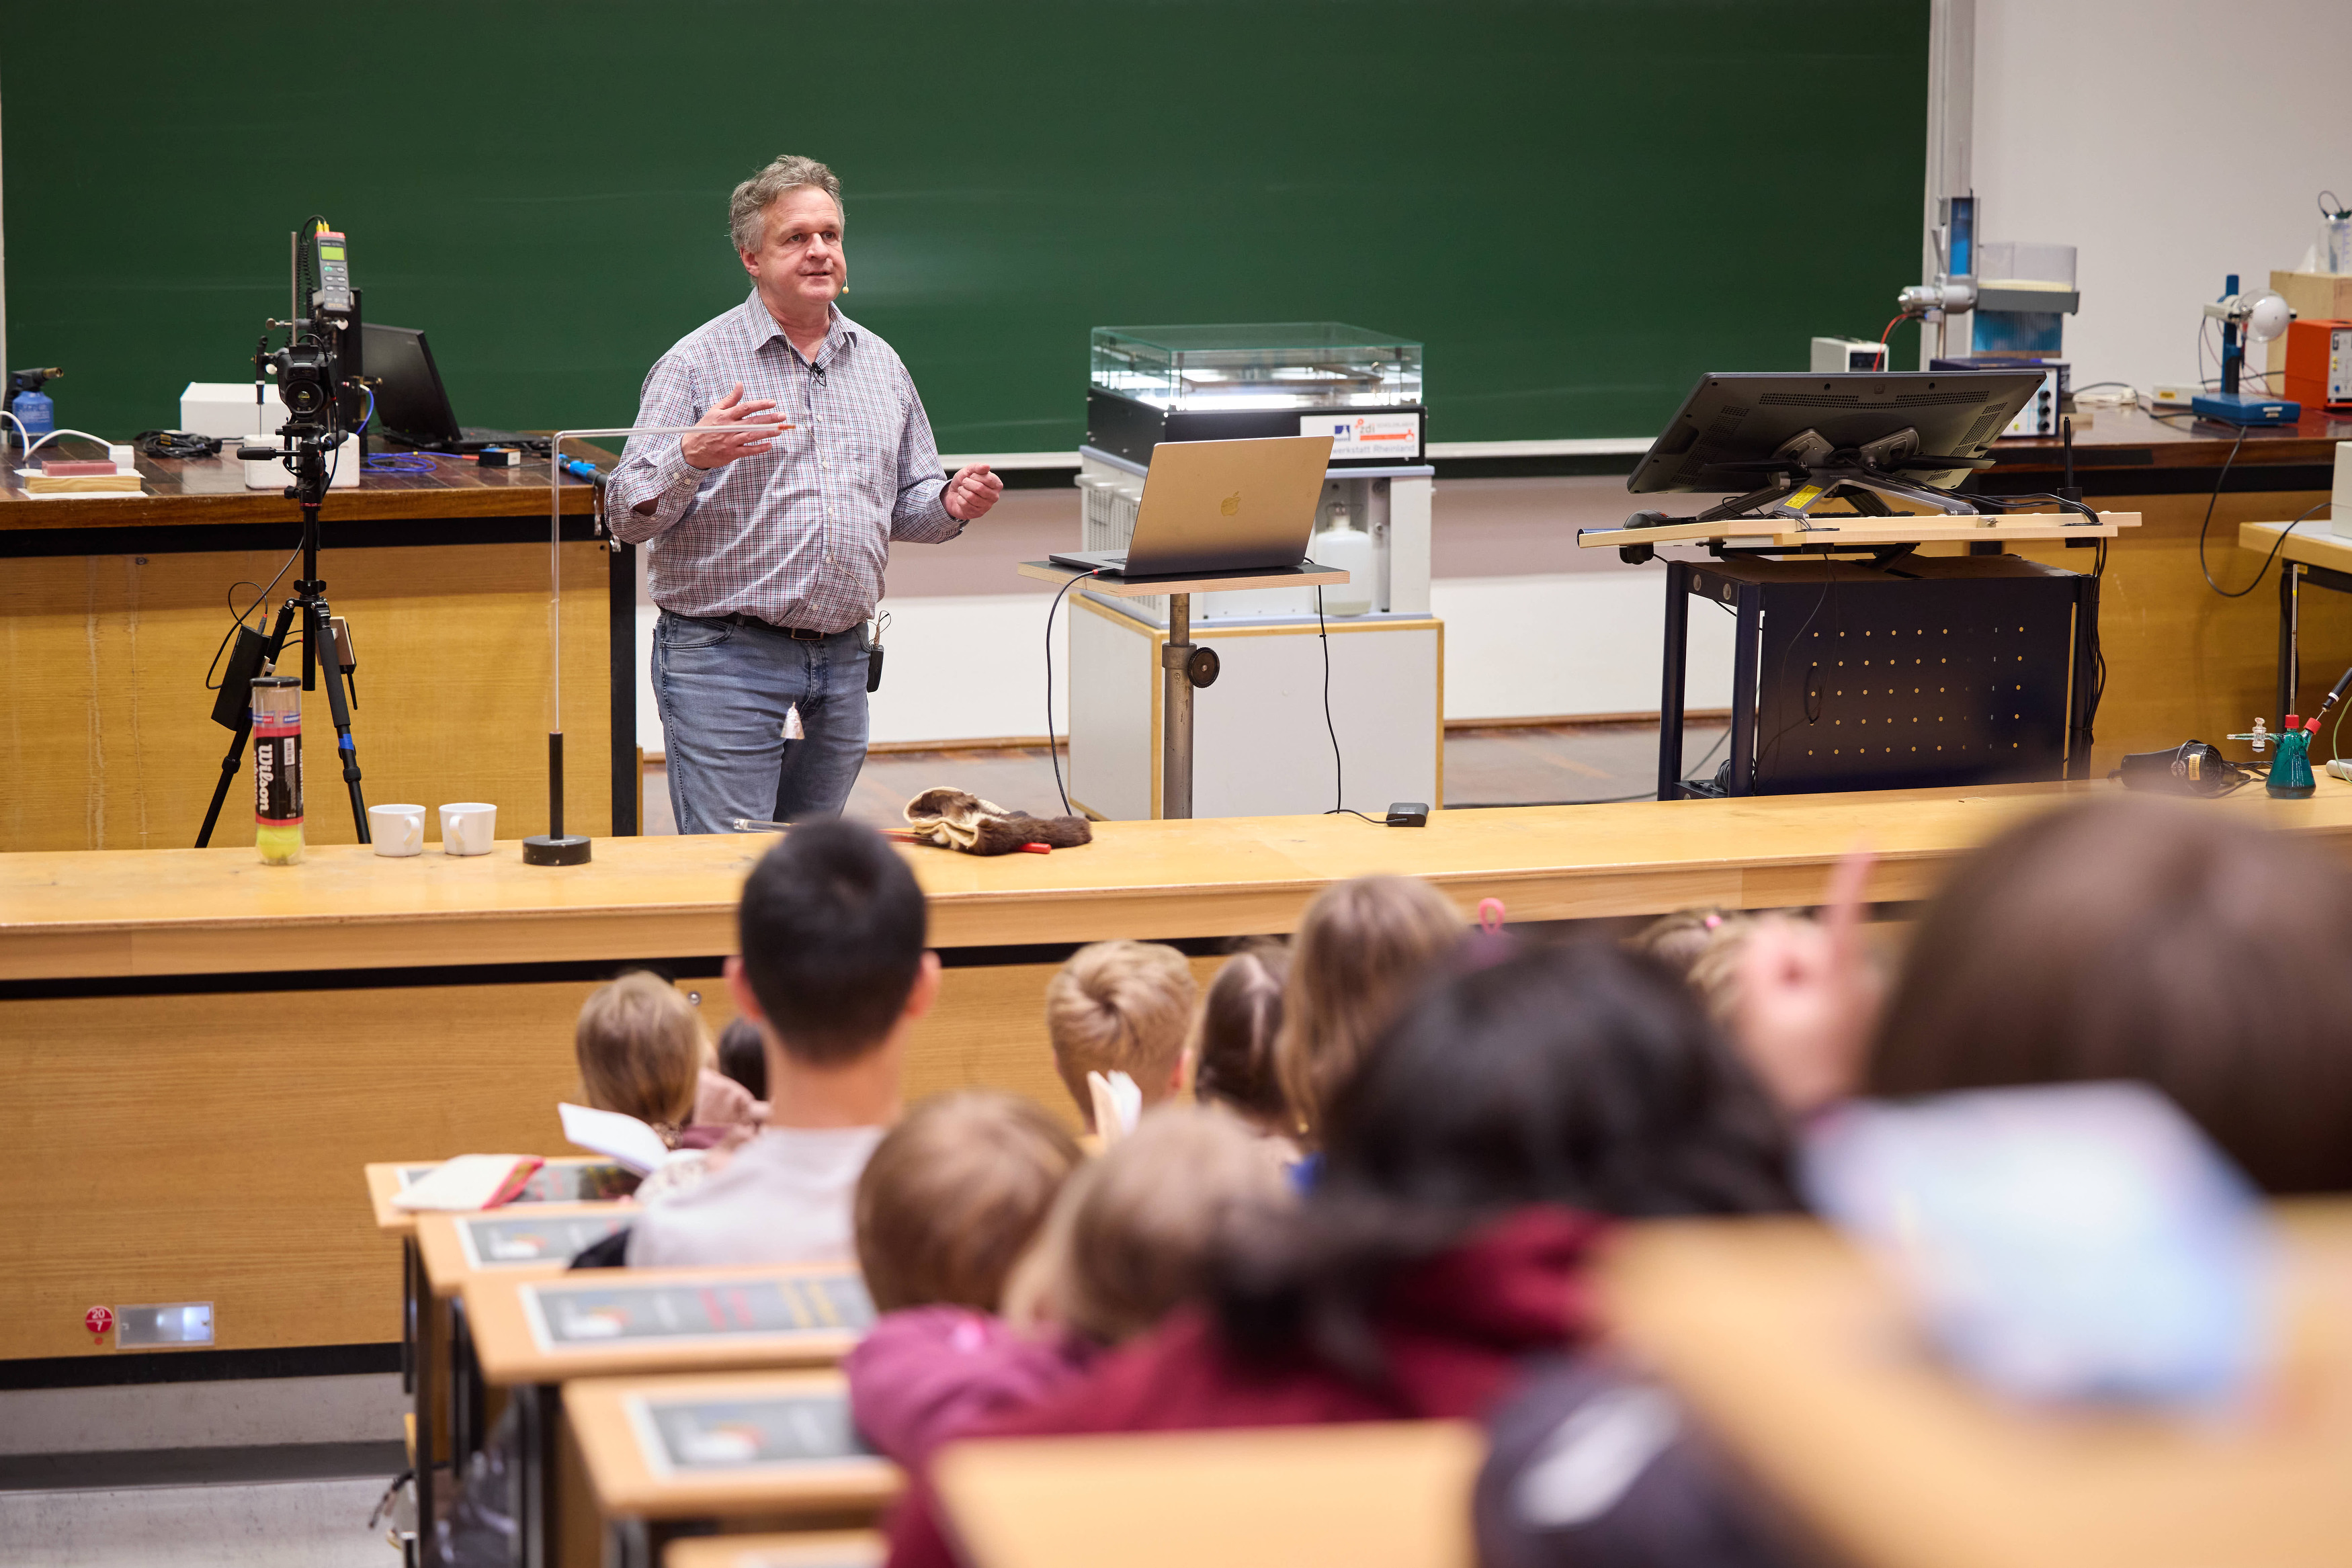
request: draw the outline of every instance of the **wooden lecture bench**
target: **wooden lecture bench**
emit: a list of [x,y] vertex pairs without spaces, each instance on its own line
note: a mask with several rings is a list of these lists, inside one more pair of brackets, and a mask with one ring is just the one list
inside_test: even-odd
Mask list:
[[1660,1221],[1627,1228],[1611,1252],[1601,1280],[1609,1316],[1623,1343],[1656,1367],[1832,1560],[1873,1568],[2200,1568],[2222,1563],[2309,1568],[2342,1564],[2352,1538],[2352,1201],[2338,1198],[2278,1204],[2284,1261],[2281,1359],[2246,1410],[2205,1416],[2024,1409],[1994,1398],[1937,1363],[1891,1284],[1857,1249],[1811,1220]]
[[668,1545],[662,1555],[662,1568],[878,1568],[886,1557],[886,1542],[878,1531],[852,1531],[734,1535],[682,1539]]
[[[899,1467],[868,1451],[850,1423],[846,1381],[837,1372],[772,1372],[655,1378],[614,1378],[568,1382],[561,1391],[566,1423],[593,1500],[593,1513],[562,1500],[562,1530],[545,1548],[545,1561],[611,1568],[650,1568],[678,1558],[661,1550],[670,1528],[713,1522],[735,1531],[825,1531],[873,1524],[903,1487]],[[602,1530],[574,1531],[574,1521],[598,1520]],[[850,1565],[862,1558],[798,1559]]]
[[505,1391],[514,1406],[521,1457],[521,1518],[526,1562],[596,1561],[583,1546],[594,1533],[575,1474],[579,1448],[558,1387],[583,1378],[598,1387],[607,1379],[832,1368],[872,1321],[872,1306],[854,1265],[839,1264],[767,1268],[584,1270],[555,1280],[468,1274],[462,1293],[482,1382]]
[[[299,507],[277,489],[247,490],[232,442],[226,455],[206,459],[136,459],[144,494],[28,497],[10,465],[0,465],[0,613],[10,631],[10,679],[0,687],[0,773],[12,782],[0,819],[0,852],[149,848],[194,842],[231,735],[210,722],[214,655],[229,626],[228,592],[240,609],[277,576],[299,539]],[[358,487],[331,489],[322,507],[320,567],[334,612],[349,621],[356,660],[355,746],[369,802],[480,800],[498,805],[499,829],[515,838],[545,830],[551,495],[545,458],[499,470],[441,455],[430,474],[364,474]],[[591,486],[567,480],[562,498],[564,717],[573,771],[566,823],[576,832],[636,831],[638,804],[636,550],[605,537],[591,515]],[[356,841],[340,778],[313,770],[307,831],[311,843]],[[249,766],[233,785],[215,842],[251,841]],[[332,742],[324,689],[303,694],[306,725]],[[256,616],[266,633],[298,570],[278,581]],[[612,454],[578,444],[567,454],[610,467]],[[65,456],[101,455],[85,441],[61,437]]]
[[[408,1211],[392,1204],[396,1192],[436,1168],[433,1162],[403,1161],[367,1163],[362,1169],[377,1231],[401,1240],[401,1368],[404,1393],[413,1398],[412,1456],[426,1448],[437,1460],[458,1460],[478,1446],[487,1417],[462,1307],[456,1299],[467,1274],[477,1269],[537,1278],[562,1272],[576,1250],[635,1214],[634,1203],[591,1196],[634,1189],[637,1178],[602,1157],[561,1156],[548,1159],[515,1198],[496,1210],[460,1213]],[[419,1472],[420,1512],[430,1517],[435,1479],[429,1464]]]
[[1085,1568],[1113,1562],[1124,1568],[1282,1568],[1308,1563],[1347,1564],[1349,1568],[1472,1568],[1476,1559],[1471,1524],[1472,1489],[1486,1448],[1483,1433],[1466,1422],[1360,1422],[1302,1427],[971,1441],[945,1448],[932,1471],[940,1502],[973,1568]]
[[[588,990],[630,962],[659,962],[694,998],[714,1035],[732,1013],[717,974],[733,946],[739,884],[769,837],[602,839],[583,868],[530,868],[509,841],[487,857],[385,859],[353,846],[319,846],[299,867],[263,868],[251,849],[0,855],[0,1032],[10,1078],[0,1125],[26,1173],[24,1262],[0,1281],[0,1358],[106,1354],[80,1326],[91,1302],[213,1301],[218,1347],[379,1346],[388,1371],[399,1333],[399,1238],[378,1233],[353,1163],[564,1146],[554,1104],[576,1092],[572,1026]],[[1043,987],[1073,944],[1112,937],[1184,941],[1204,975],[1225,937],[1290,931],[1312,894],[1339,879],[1378,871],[1425,875],[1468,916],[1490,895],[1517,921],[1648,915],[1700,904],[1757,908],[1816,903],[1839,856],[1864,842],[1880,856],[1869,896],[1897,902],[1927,895],[1958,856],[2009,824],[2102,783],[1437,812],[1424,830],[1389,829],[1339,816],[1101,824],[1085,849],[992,859],[908,849],[931,900],[930,937],[948,965],[940,1001],[908,1042],[908,1098],[971,1083],[1006,1087],[1076,1121],[1043,1036]],[[2326,778],[2311,800],[2276,803],[2252,789],[2202,808],[2352,844],[2352,787]]]

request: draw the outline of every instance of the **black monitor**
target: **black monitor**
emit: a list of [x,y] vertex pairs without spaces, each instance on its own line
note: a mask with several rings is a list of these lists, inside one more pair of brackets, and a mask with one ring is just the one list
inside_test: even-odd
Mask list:
[[[2042,385],[2044,371],[2037,368],[2017,371],[1812,372],[1713,373],[1703,376],[1626,482],[1631,492],[1693,491],[1743,492],[1758,489],[1777,476],[1821,465],[1820,443],[1839,454],[1853,454],[1912,430],[1917,438],[1906,455],[1893,457],[1906,479],[1916,485],[1949,487],[1983,462],[1994,441]],[[1820,437],[1811,464],[1801,451],[1808,431]],[[1955,459],[1950,466],[1937,466],[1936,458]]]
[[373,429],[414,446],[457,448],[463,437],[423,330],[363,322],[362,363],[374,386]]

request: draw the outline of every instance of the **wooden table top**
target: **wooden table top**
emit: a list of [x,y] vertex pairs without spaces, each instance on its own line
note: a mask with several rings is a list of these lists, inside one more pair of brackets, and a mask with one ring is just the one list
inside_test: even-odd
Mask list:
[[[2158,417],[2143,409],[2100,409],[2075,417],[2076,467],[2219,468],[2237,441],[2239,427],[2182,416]],[[2311,410],[2294,425],[2248,427],[2232,463],[2232,468],[2283,464],[2327,464],[2333,461],[2335,442],[2352,439],[2352,416]],[[2062,437],[2006,437],[1993,444],[1994,473],[2052,470],[2063,467]]]
[[886,1539],[877,1531],[866,1531],[792,1532],[686,1538],[668,1544],[662,1558],[664,1568],[877,1568],[886,1556]]
[[[415,1233],[418,1212],[394,1207],[390,1199],[402,1189],[401,1173],[429,1171],[441,1162],[432,1160],[365,1163],[362,1168],[375,1225],[380,1233],[404,1237]],[[559,1155],[547,1157],[541,1170],[568,1171],[614,1164],[604,1156]],[[528,1213],[537,1201],[526,1196],[504,1207]]]
[[[247,490],[232,443],[220,457],[187,460],[135,458],[145,495],[27,496],[12,465],[0,465],[0,531],[21,529],[212,525],[289,521],[299,516],[279,489]],[[513,468],[482,468],[471,458],[434,454],[432,474],[363,474],[357,488],[331,490],[328,504],[337,520],[369,521],[549,515],[549,460],[528,457]],[[563,508],[566,515],[586,515],[593,510],[592,488],[583,482],[566,479]],[[609,467],[616,455],[583,444],[568,444],[566,454]],[[71,446],[67,455],[104,456],[89,443],[64,437],[52,447]]]
[[[1839,857],[1864,843],[1879,855],[1869,896],[1892,901],[1927,896],[1957,857],[2010,825],[2104,782],[1432,812],[1425,829],[1392,829],[1338,815],[1097,823],[1094,844],[1049,854],[982,858],[914,845],[904,849],[929,898],[930,942],[942,947],[1288,932],[1313,894],[1335,881],[1379,872],[1423,876],[1470,914],[1489,895],[1503,901],[1513,921],[1652,914],[1704,904],[1762,909],[1816,904]],[[315,845],[297,867],[263,867],[251,848],[0,854],[0,980],[724,955],[734,951],[739,888],[769,835],[603,838],[587,867],[528,867],[512,841],[480,857],[379,857],[362,845]],[[2276,802],[2251,790],[2205,807],[2289,831],[2352,841],[2352,785],[2324,777],[2313,799]]]
[[845,1263],[785,1267],[593,1270],[551,1278],[518,1278],[505,1272],[468,1271],[459,1283],[484,1376],[492,1385],[551,1384],[580,1377],[641,1376],[756,1368],[829,1366],[837,1363],[863,1335],[864,1325],[775,1332],[723,1332],[656,1339],[622,1337],[561,1343],[544,1341],[533,1320],[547,1302],[565,1295],[680,1284],[725,1293],[739,1288],[779,1284],[803,1300],[845,1279],[864,1290],[854,1264]]
[[1356,1423],[1316,1427],[966,1442],[945,1448],[933,1469],[940,1498],[974,1568],[1087,1568],[1114,1561],[1125,1568],[1286,1568],[1303,1563],[1346,1563],[1351,1568],[1471,1568],[1475,1556],[1470,1524],[1471,1490],[1486,1448],[1483,1434],[1467,1423]]
[[1181,575],[1131,579],[1117,574],[1097,576],[1048,560],[1018,562],[1015,572],[1025,578],[1058,585],[1081,577],[1090,578],[1090,591],[1119,598],[1142,598],[1178,593],[1228,591],[1280,587],[1297,587],[1345,584],[1349,580],[1348,571],[1307,562],[1298,567],[1271,569],[1264,572],[1221,572],[1189,578]]
[[847,1458],[663,1473],[667,1468],[648,1451],[645,1406],[665,1400],[806,1398],[847,1401],[847,1382],[836,1372],[790,1372],[653,1378],[614,1377],[567,1382],[562,1388],[564,1413],[581,1451],[601,1513],[609,1518],[655,1519],[759,1517],[786,1522],[795,1516],[835,1521],[845,1514],[862,1514],[869,1520],[896,1499],[904,1480],[896,1464],[869,1454]]
[[1959,542],[1984,544],[2117,537],[2121,528],[2140,527],[2143,514],[2130,511],[2101,511],[2095,523],[2071,512],[2020,513],[1971,518],[1945,513],[1909,514],[1883,517],[1842,511],[1822,513],[1804,522],[1792,518],[1730,518],[1668,524],[1655,528],[1580,528],[1576,540],[1582,549],[1738,539],[1745,548],[1759,548],[1754,541],[1768,540],[1774,549],[1795,549],[1811,545],[1844,545],[1854,549],[1900,543]]
[[[435,1299],[448,1299],[460,1294],[467,1281],[482,1274],[515,1281],[547,1281],[565,1274],[577,1249],[562,1245],[566,1222],[585,1220],[600,1240],[614,1225],[626,1226],[638,1210],[634,1201],[514,1205],[472,1213],[429,1212],[416,1216],[415,1233],[421,1260]],[[504,1239],[516,1245],[513,1256],[499,1256],[493,1246],[485,1246],[485,1226],[492,1236],[512,1229],[526,1235]],[[546,1247],[527,1249],[529,1231],[547,1230]],[[613,1274],[612,1270],[590,1270],[583,1277]]]
[[1857,1250],[1811,1220],[1670,1221],[1629,1228],[1607,1261],[1601,1281],[1612,1321],[1625,1342],[1657,1366],[1752,1471],[1839,1557],[1872,1568],[2181,1568],[2232,1562],[2284,1568],[2340,1564],[2352,1540],[2352,1200],[2281,1205],[2288,1346],[2266,1392],[2239,1417],[2199,1419],[2109,1412],[2032,1412],[1998,1401],[1938,1364],[1920,1345],[1893,1289]]
[[[2239,527],[2239,548],[2267,559],[2274,549],[2286,560],[2352,572],[2352,539],[2335,535],[2330,517],[2317,514],[2295,526],[2284,521],[2247,522]],[[2286,535],[2284,546],[2279,542],[2283,532]]]

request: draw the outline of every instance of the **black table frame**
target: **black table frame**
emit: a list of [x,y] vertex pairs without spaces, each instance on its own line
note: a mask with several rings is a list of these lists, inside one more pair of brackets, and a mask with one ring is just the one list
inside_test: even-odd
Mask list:
[[[1713,790],[1689,787],[1683,779],[1688,606],[1711,561],[1661,558],[1665,569],[1665,606],[1658,771],[1656,799],[1664,801],[1693,797],[1713,798]],[[1732,706],[1729,737],[1729,797],[1750,796],[1762,624],[1763,584],[1737,583],[1730,600],[1736,617]],[[2095,681],[2095,631],[2098,610],[2098,579],[2089,573],[2077,573],[2064,777],[2071,780],[2089,777]],[[1794,552],[1725,550],[1725,559],[1743,556],[1781,557]],[[2339,579],[2352,592],[2352,576]],[[1877,564],[1887,564],[1883,551]]]

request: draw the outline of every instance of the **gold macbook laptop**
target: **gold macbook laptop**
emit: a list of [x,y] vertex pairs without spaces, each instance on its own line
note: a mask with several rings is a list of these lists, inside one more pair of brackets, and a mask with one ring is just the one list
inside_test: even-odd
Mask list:
[[1328,435],[1160,443],[1152,451],[1130,547],[1125,551],[1062,552],[1049,557],[1055,564],[1138,578],[1297,567],[1306,556],[1333,441]]

